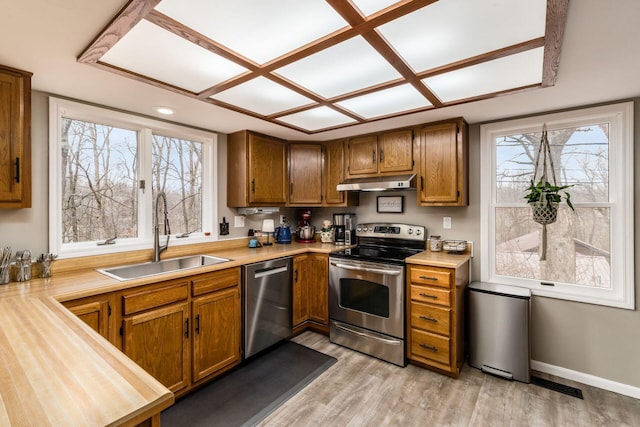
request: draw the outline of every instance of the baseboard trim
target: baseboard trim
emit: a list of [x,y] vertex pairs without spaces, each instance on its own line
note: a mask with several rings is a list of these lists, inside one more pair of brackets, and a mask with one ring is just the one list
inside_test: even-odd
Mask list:
[[531,360],[531,369],[537,371],[561,377],[587,385],[599,388],[617,393],[634,398],[640,399],[640,387],[636,387],[588,374],[549,364],[543,362]]

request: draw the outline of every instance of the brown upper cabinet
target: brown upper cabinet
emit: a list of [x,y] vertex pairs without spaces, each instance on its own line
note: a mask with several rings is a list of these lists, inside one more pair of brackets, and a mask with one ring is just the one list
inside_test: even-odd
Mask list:
[[337,192],[337,186],[344,178],[344,141],[339,140],[322,143],[299,143],[295,142],[289,144],[289,193],[288,206],[353,206],[358,204],[359,194],[353,193]]
[[455,120],[426,125],[420,129],[419,136],[420,155],[418,185],[418,206],[468,206],[468,136],[467,123],[461,118]]
[[323,201],[323,190],[322,185],[323,179],[323,145],[319,143],[290,143],[289,148],[289,206],[320,206]]
[[359,203],[359,193],[337,191],[337,185],[344,181],[345,171],[345,140],[330,141],[325,143],[324,172],[324,206],[357,206]]
[[404,129],[377,135],[369,135],[352,138],[348,141],[347,146],[348,155],[347,174],[346,178],[355,178],[379,175],[389,175],[413,172],[415,164],[414,159],[414,147],[413,140],[414,133],[412,129]]
[[272,137],[245,130],[228,135],[227,158],[227,206],[232,207],[263,206],[280,206],[286,204],[288,187],[286,158],[287,150],[285,141]]
[[0,208],[31,208],[31,203],[31,79],[32,73],[3,66],[0,66]]

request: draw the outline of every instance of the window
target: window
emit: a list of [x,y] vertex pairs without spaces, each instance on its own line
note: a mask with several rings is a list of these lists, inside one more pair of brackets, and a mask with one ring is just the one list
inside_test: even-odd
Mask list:
[[132,115],[50,97],[50,194],[55,196],[50,198],[50,250],[64,257],[151,248],[153,240],[154,203],[159,190],[166,194],[172,245],[211,241],[218,237],[215,229],[216,219],[215,162],[216,138],[213,134]]
[[[486,281],[529,287],[537,295],[634,309],[633,174],[633,103],[625,103],[490,124],[481,126],[482,161],[481,166],[481,215],[483,251],[481,278]],[[575,212],[562,202],[555,222],[547,226],[547,260],[540,260],[543,227],[532,220],[532,212],[523,195],[534,176],[535,160],[545,123],[548,129],[551,156],[557,185],[567,185]],[[538,168],[537,179],[542,174]]]

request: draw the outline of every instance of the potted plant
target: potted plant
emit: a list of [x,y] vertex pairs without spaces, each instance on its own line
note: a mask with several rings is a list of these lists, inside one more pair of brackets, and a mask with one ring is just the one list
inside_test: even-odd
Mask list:
[[564,190],[574,185],[568,185],[560,186],[549,183],[543,175],[540,180],[536,183],[532,180],[526,190],[527,192],[524,197],[532,207],[534,221],[541,224],[549,224],[555,222],[557,217],[557,211],[559,203],[564,199],[569,207],[575,211],[571,202],[570,193]]

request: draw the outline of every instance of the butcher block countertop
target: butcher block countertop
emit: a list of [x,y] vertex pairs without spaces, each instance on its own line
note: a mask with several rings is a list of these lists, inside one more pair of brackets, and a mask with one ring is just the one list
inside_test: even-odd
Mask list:
[[444,251],[434,252],[428,250],[410,257],[405,260],[407,263],[432,266],[436,267],[453,268],[458,268],[464,265],[464,263],[468,262],[471,258],[469,250],[461,254],[452,254]]
[[[154,422],[159,422],[159,413],[174,403],[174,394],[157,381],[105,339],[65,308],[61,302],[130,288],[164,280],[169,280],[243,265],[275,258],[313,252],[326,254],[345,248],[325,243],[273,245],[254,248],[247,248],[247,240],[240,239],[207,244],[175,246],[162,254],[162,259],[197,254],[210,255],[230,259],[229,262],[127,281],[118,281],[100,273],[94,269],[151,261],[151,250],[103,256],[58,260],[54,262],[53,277],[45,279],[38,278],[25,282],[0,285],[0,426],[64,426],[134,425],[154,416]],[[469,255],[451,255],[443,253],[424,252],[406,260],[411,263],[454,268],[469,260]]]
[[163,259],[187,255],[189,251],[231,259],[229,262],[150,277],[120,282],[95,271],[95,268],[150,261],[151,251],[141,251],[110,256],[57,260],[54,264],[53,277],[0,285],[0,426],[74,426],[135,425],[149,418],[156,417],[155,422],[159,422],[159,413],[174,403],[174,394],[161,384],[100,335],[66,309],[60,302],[138,286],[149,283],[208,272],[275,258],[310,252],[329,253],[340,248],[328,243],[273,245],[252,249],[246,248],[246,241],[234,242],[195,246],[190,249],[175,247],[162,254]]

